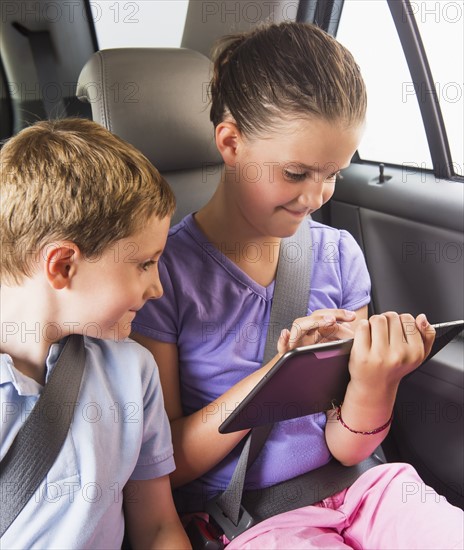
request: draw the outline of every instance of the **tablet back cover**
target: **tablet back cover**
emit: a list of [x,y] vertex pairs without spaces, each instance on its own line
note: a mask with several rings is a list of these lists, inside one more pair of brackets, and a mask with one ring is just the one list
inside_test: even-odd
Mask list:
[[[332,408],[332,403],[341,403],[350,378],[348,369],[349,357],[353,340],[344,340],[306,348],[298,348],[284,355],[219,427],[219,433],[228,433],[257,426],[317,413]],[[463,330],[464,320],[434,325],[436,332],[436,338],[431,351],[425,362],[431,358]]]
[[316,413],[331,408],[333,401],[338,403],[343,398],[349,379],[348,363],[352,340],[333,343],[333,349],[325,349],[299,351],[298,348],[282,357],[238,406],[220,427],[220,433],[226,433]]

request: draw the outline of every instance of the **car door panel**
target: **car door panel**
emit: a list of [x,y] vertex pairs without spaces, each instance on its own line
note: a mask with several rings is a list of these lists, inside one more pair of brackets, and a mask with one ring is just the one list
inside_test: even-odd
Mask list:
[[[378,313],[390,310],[418,314],[424,311],[432,323],[464,319],[463,201],[464,189],[461,181],[437,180],[431,173],[406,176],[400,167],[390,167],[387,171],[391,179],[379,185],[377,165],[355,164],[345,170],[328,207],[328,215],[333,226],[350,230],[363,249],[372,280],[372,312]],[[403,460],[414,464],[425,481],[455,504],[463,506],[464,469],[463,416],[464,388],[464,340],[459,336],[431,360],[401,382],[395,407],[395,422],[383,449],[388,460]]]

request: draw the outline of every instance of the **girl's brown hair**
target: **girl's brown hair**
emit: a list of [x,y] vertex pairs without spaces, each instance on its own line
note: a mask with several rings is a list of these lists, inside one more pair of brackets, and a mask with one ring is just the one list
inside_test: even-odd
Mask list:
[[249,136],[260,134],[280,118],[291,116],[297,118],[315,116],[331,121],[340,121],[347,126],[364,121],[367,100],[365,87],[359,68],[350,52],[336,40],[316,26],[302,23],[287,22],[259,27],[251,32],[228,36],[219,41],[213,53],[214,71],[210,89],[212,102],[210,117],[215,127],[228,116],[232,117],[241,132]]

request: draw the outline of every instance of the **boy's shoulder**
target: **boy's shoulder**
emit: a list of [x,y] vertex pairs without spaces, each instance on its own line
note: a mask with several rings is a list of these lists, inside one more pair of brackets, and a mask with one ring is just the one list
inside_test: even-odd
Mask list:
[[84,336],[84,342],[88,359],[89,362],[102,367],[113,376],[134,377],[137,373],[143,378],[152,375],[153,371],[156,370],[156,364],[152,355],[148,350],[138,343],[130,338],[126,338],[122,340],[102,339]]

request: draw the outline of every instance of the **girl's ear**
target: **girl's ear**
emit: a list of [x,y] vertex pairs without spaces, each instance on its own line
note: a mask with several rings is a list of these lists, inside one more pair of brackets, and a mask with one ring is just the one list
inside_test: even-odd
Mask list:
[[61,241],[47,245],[42,252],[43,263],[45,275],[50,285],[56,290],[60,290],[69,286],[71,280],[75,273],[77,268],[75,262],[80,254],[80,250],[75,243],[66,241]]
[[235,123],[228,121],[224,121],[217,125],[215,132],[215,138],[217,147],[226,165],[233,167],[235,166],[236,162],[237,147],[241,138],[241,135]]

